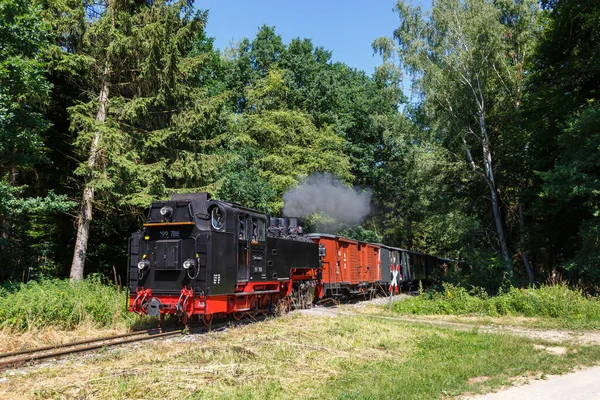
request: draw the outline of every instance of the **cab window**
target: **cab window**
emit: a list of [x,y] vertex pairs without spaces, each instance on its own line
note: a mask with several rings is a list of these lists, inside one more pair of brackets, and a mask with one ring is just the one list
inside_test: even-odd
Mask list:
[[224,216],[222,211],[220,207],[216,206],[218,207],[213,208],[211,212],[211,221],[213,228],[217,230],[221,230],[223,228],[224,224]]
[[266,224],[264,220],[258,220],[258,241],[260,242],[264,242],[265,240]]
[[249,218],[247,230],[247,235],[250,239],[252,243],[256,243],[257,241],[257,230],[256,219],[254,218],[251,219]]
[[245,220],[245,216],[241,216],[240,214],[238,224],[238,236],[239,240],[244,240],[246,239]]

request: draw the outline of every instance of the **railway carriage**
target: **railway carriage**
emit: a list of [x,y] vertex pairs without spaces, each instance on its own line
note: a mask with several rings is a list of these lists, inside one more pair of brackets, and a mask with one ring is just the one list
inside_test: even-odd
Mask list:
[[329,234],[316,233],[308,235],[312,240],[326,251],[322,261],[323,265],[321,283],[323,297],[352,297],[360,295],[372,295],[386,287],[390,282],[389,265],[382,267],[381,252],[382,245],[353,240]]

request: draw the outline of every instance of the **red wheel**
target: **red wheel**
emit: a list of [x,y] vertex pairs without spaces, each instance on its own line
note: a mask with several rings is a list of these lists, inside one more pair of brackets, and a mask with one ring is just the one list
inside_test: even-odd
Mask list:
[[250,309],[247,313],[247,315],[251,318],[255,318],[257,314],[258,305],[258,301],[256,297],[254,297],[251,301]]
[[208,326],[212,324],[213,319],[214,315],[212,314],[204,314],[203,317],[203,322],[205,326]]

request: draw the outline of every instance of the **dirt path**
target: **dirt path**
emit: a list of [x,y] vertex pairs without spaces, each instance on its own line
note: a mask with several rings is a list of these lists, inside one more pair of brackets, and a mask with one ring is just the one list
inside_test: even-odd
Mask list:
[[516,399],[539,400],[581,400],[600,399],[600,366],[587,369],[559,376],[549,376],[547,379],[521,386],[516,386],[499,392],[467,398],[470,400],[511,400]]

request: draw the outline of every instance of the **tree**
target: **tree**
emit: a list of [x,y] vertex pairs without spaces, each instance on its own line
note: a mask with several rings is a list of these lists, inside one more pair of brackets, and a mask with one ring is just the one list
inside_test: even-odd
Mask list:
[[[281,39],[271,27],[262,26],[253,40],[244,39],[232,50],[228,72],[228,87],[234,94],[233,110],[239,114],[235,143],[238,148],[249,146],[254,150],[241,153],[246,165],[255,165],[277,197],[302,177],[316,171],[337,173],[341,179],[363,185],[374,184],[382,159],[384,120],[397,115],[397,107],[402,97],[397,83],[372,78],[341,63],[331,63],[331,52],[315,45],[308,39],[295,38],[287,45],[283,45]],[[339,163],[342,156],[333,157],[335,152],[341,152],[349,158]],[[270,207],[280,208],[280,200],[272,199]],[[243,177],[236,174],[235,182]]]
[[298,182],[300,178],[305,177],[315,172],[329,172],[347,181],[351,180],[348,158],[342,153],[342,138],[336,135],[331,126],[317,128],[311,116],[301,111],[287,109],[285,102],[289,89],[285,84],[282,70],[271,69],[266,76],[247,90],[246,98],[253,111],[246,113],[238,128],[239,132],[235,142],[241,145],[249,145],[256,149],[257,158],[251,161],[260,169],[262,178],[267,181],[276,194],[269,207],[272,211],[280,211],[283,205],[281,199],[284,192]]
[[14,278],[21,270],[25,279],[38,272],[36,267],[45,255],[39,247],[46,237],[49,225],[41,221],[49,215],[66,211],[70,205],[66,198],[36,187],[41,167],[49,164],[43,135],[50,125],[44,115],[49,99],[51,85],[44,76],[45,70],[42,56],[49,46],[49,26],[40,19],[40,8],[27,0],[7,0],[0,3],[0,217],[2,221],[0,232],[1,262],[3,266],[2,278]]
[[77,235],[70,279],[81,279],[86,258],[92,212],[99,195],[113,214],[112,220],[125,209],[146,205],[149,201],[185,187],[197,189],[214,181],[211,175],[217,168],[218,162],[206,154],[208,149],[218,146],[224,139],[215,138],[223,129],[219,114],[225,101],[219,97],[207,96],[198,85],[202,78],[201,69],[212,58],[196,52],[200,49],[193,47],[205,38],[202,31],[207,15],[195,10],[191,1],[177,1],[133,2],[122,0],[111,0],[100,9],[99,17],[93,20],[84,38],[86,55],[93,60],[89,74],[88,100],[70,108],[71,129],[78,134],[75,144],[79,150],[82,161],[75,174],[83,178],[81,207],[77,217]]
[[531,45],[530,37],[519,34],[527,24],[515,24],[514,21],[527,20],[535,8],[533,1],[517,2],[523,7],[513,7],[511,15],[503,14],[507,7],[485,0],[440,0],[434,4],[430,14],[424,15],[420,8],[412,8],[403,1],[398,2],[396,9],[400,17],[400,26],[394,33],[395,44],[391,39],[381,38],[374,42],[374,48],[386,57],[397,54],[403,68],[411,72],[415,83],[414,88],[423,96],[423,107],[428,118],[433,135],[453,153],[463,152],[467,165],[487,185],[491,208],[501,254],[508,272],[512,274],[512,258],[504,225],[494,154],[494,135],[499,133],[490,124],[490,114],[505,96],[519,97],[523,81],[516,78],[522,73],[523,61],[519,57],[526,55],[526,47]]
[[563,277],[588,284],[597,284],[597,273],[593,270],[598,264],[594,255],[596,248],[593,231],[594,219],[593,181],[598,175],[593,171],[594,159],[598,155],[592,149],[596,139],[595,118],[600,89],[600,75],[598,23],[600,16],[600,3],[592,0],[574,1],[551,0],[542,2],[545,7],[545,21],[543,38],[535,52],[528,81],[527,100],[522,111],[525,126],[530,135],[528,167],[532,172],[532,186],[525,194],[530,198],[532,223],[530,245],[540,263],[544,265],[548,274],[557,272],[564,273]]
[[[16,185],[20,171],[45,161],[43,151],[44,147],[41,135],[49,125],[43,114],[48,101],[51,86],[44,76],[44,70],[39,56],[44,47],[48,45],[48,26],[41,21],[39,8],[35,8],[29,0],[5,0],[0,5],[0,37],[2,41],[0,48],[0,171],[2,179],[12,186]],[[5,222],[3,238],[9,235]]]
[[573,246],[574,250],[573,258],[567,263],[566,268],[573,276],[584,280],[585,285],[598,284],[600,277],[600,146],[600,105],[593,103],[573,116],[569,125],[559,139],[561,150],[560,157],[552,170],[541,173],[544,183],[541,194],[546,200],[546,204],[550,203],[554,205],[554,213],[558,210],[568,215],[574,214],[578,227],[577,238]]

